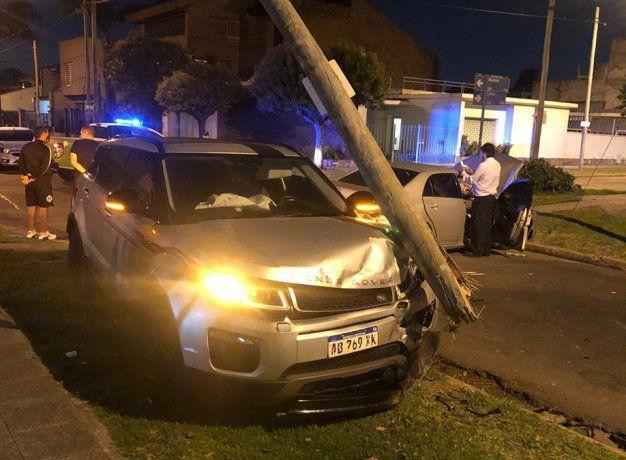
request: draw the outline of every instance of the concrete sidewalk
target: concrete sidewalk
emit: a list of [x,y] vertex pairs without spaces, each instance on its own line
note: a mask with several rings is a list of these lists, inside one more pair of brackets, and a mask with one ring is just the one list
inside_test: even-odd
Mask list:
[[27,339],[17,327],[9,315],[0,306],[0,460],[8,459],[112,459],[117,457],[107,432],[86,406],[82,407],[80,402],[71,397],[53,378],[34,353]]

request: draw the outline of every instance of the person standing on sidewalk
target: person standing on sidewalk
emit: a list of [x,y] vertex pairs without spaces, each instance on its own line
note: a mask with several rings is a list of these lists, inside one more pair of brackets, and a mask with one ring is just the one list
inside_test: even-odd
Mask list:
[[471,252],[473,257],[489,256],[491,252],[493,219],[497,202],[497,190],[500,179],[501,167],[498,161],[494,159],[495,147],[493,143],[486,143],[481,148],[481,153],[483,160],[475,171],[463,165],[463,179],[471,185],[471,193],[474,198],[471,207],[470,244]]
[[[54,240],[57,236],[48,231],[48,208],[54,205],[52,187],[52,152],[48,144],[50,137],[50,130],[46,127],[36,127],[34,131],[35,140],[24,145],[20,153],[19,164],[22,182],[25,186],[25,192],[28,220],[28,230],[26,238],[31,239],[36,237],[40,240]],[[39,233],[36,229],[36,220],[39,224]]]

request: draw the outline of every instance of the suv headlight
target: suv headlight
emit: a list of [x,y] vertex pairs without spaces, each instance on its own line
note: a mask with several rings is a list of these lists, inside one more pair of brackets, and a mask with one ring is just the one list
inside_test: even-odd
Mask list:
[[2,149],[3,153],[8,154],[10,153],[10,149],[8,148],[4,148]]
[[206,272],[201,275],[201,282],[202,290],[209,296],[216,301],[227,306],[238,307],[247,307],[286,310],[287,308],[278,290],[273,288],[259,285],[243,278],[230,273],[214,272]]

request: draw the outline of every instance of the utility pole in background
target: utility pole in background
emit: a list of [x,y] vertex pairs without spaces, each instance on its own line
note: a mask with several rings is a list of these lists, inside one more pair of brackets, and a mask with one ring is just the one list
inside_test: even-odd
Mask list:
[[98,73],[97,58],[96,53],[97,55],[97,6],[95,2],[91,2],[91,53],[93,77],[93,120],[94,122],[98,121],[98,117],[100,105],[99,77]]
[[396,229],[408,254],[412,257],[452,320],[456,322],[470,322],[478,319],[468,299],[469,292],[462,287],[443,250],[435,240],[432,232],[423,218],[416,210],[415,204],[409,199],[385,156],[363,120],[326,57],[289,0],[260,0],[308,78],[349,150],[367,184],[372,191],[384,214]]
[[84,84],[85,99],[84,106],[85,122],[89,121],[88,112],[92,102],[91,93],[91,72],[89,42],[88,38],[89,36],[89,23],[88,19],[89,15],[89,0],[83,0],[83,34],[85,58],[85,86]]
[[39,67],[38,62],[37,41],[33,40],[32,46],[33,52],[34,67],[35,81],[34,106],[35,112],[35,126],[39,126],[40,124],[39,92]]
[[539,157],[539,151],[541,134],[544,115],[544,109],[550,54],[551,40],[556,0],[549,0],[544,41],[541,77],[539,95],[539,102],[535,112],[531,151],[530,158],[535,159]]
[[585,106],[584,119],[582,123],[582,130],[579,163],[579,169],[583,169],[584,158],[585,154],[586,138],[587,132],[590,125],[589,115],[593,81],[595,56],[599,20],[600,8],[596,6],[595,12],[593,32],[591,46],[591,50],[588,75],[587,90]]

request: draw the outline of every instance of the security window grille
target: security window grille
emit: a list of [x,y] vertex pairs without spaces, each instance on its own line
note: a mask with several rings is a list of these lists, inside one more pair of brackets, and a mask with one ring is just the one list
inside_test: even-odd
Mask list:
[[238,20],[227,19],[227,37],[230,39],[237,39],[237,41],[240,37],[240,21]]
[[72,85],[72,63],[68,62],[63,64],[62,79],[63,77],[63,84],[68,87]]

